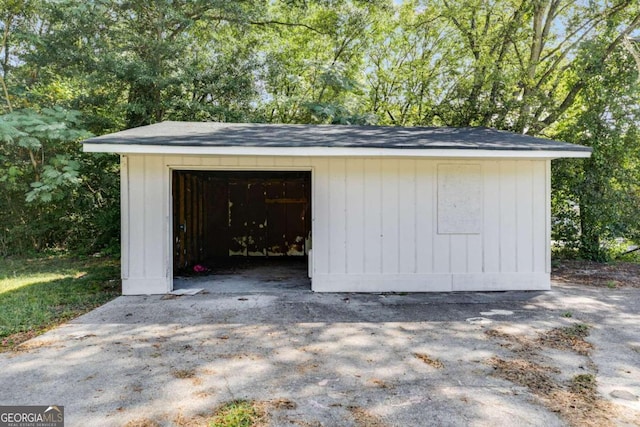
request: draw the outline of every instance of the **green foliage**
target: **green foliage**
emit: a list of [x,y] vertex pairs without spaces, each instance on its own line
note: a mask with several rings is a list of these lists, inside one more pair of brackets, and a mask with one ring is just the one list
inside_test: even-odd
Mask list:
[[[88,137],[90,133],[78,128],[80,113],[56,107],[51,109],[47,107],[38,113],[32,110],[20,110],[0,116],[0,138],[5,144],[2,151],[5,156],[5,169],[0,167],[0,181],[12,181],[15,185],[17,176],[31,177],[30,190],[26,195],[26,202],[59,200],[64,198],[67,190],[78,185],[80,181],[78,174],[80,164],[66,153],[69,144]],[[48,152],[58,153],[51,157],[45,157]]]
[[639,190],[638,87],[640,4],[636,2],[515,1],[411,0],[347,0],[271,1],[175,0],[118,2],[69,0],[0,0],[0,127],[0,213],[5,220],[0,230],[0,253],[21,252],[56,246],[94,250],[118,245],[118,157],[81,154],[77,141],[85,136],[84,128],[96,135],[165,120],[340,124],[486,126],[593,146],[595,155],[589,160],[561,160],[553,162],[553,238],[564,252],[604,261],[619,252],[619,239],[636,245],[640,240]]
[[[0,116],[0,139],[4,142],[0,148],[0,181],[3,185],[0,192],[0,216],[5,219],[0,230],[0,254],[21,253],[57,246],[94,250],[117,243],[112,236],[117,236],[117,218],[114,213],[101,210],[105,208],[117,209],[117,175],[111,175],[117,170],[112,155],[107,162],[102,158],[103,171],[94,170],[97,158],[81,153],[78,141],[91,135],[82,129],[81,116],[78,112],[55,107],[43,109],[39,112],[29,109],[19,110]],[[102,219],[106,214],[108,221]]]
[[561,328],[561,332],[571,337],[582,338],[587,337],[589,334],[590,325],[581,323],[577,323],[573,325]]
[[361,99],[365,93],[363,70],[366,65],[365,59],[372,39],[378,36],[387,12],[392,10],[388,2],[362,2],[340,1],[327,3],[318,1],[300,3],[293,7],[286,2],[275,2],[268,12],[273,21],[298,24],[291,26],[272,26],[263,30],[262,47],[265,63],[259,75],[263,85],[258,112],[266,122],[295,123],[369,124],[377,121],[374,114],[361,108]]
[[[134,127],[169,119],[243,119],[240,111],[253,91],[251,51],[242,45],[251,45],[250,35],[243,37],[242,24],[256,13],[253,2],[201,1],[158,1],[151,6],[145,1],[117,2],[88,2],[77,0],[60,0],[46,9],[51,22],[51,30],[41,38],[41,48],[31,56],[33,61],[45,65],[54,75],[76,80],[76,84],[89,87],[85,101],[93,104],[106,101],[111,103],[127,128]],[[99,93],[105,86],[110,92]]]
[[[621,251],[617,242],[623,236],[631,243],[640,239],[640,216],[637,211],[640,204],[640,143],[638,125],[640,117],[640,89],[637,84],[638,72],[633,59],[626,50],[619,48],[612,56],[611,60],[599,66],[599,74],[588,79],[577,103],[566,120],[559,124],[557,138],[593,147],[594,151],[591,158],[579,161],[560,160],[554,162],[552,175],[553,195],[552,203],[554,218],[553,238],[579,250],[581,258],[602,261],[609,260]],[[590,56],[601,47],[597,45],[585,45],[583,55]]]
[[258,407],[256,403],[245,400],[237,400],[223,404],[217,409],[213,417],[209,420],[208,425],[211,427],[249,427],[260,424],[265,421],[265,414],[263,409]]
[[595,394],[597,390],[597,386],[596,377],[592,374],[578,374],[571,379],[571,383],[570,387],[573,392],[578,393],[591,393]]

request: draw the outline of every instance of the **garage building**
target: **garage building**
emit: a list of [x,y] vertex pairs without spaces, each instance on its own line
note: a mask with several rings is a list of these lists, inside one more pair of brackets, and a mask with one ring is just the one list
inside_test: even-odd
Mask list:
[[84,140],[84,151],[118,153],[121,157],[122,265],[123,294],[163,294],[173,289],[173,277],[196,266],[210,264],[223,257],[302,257],[306,259],[313,292],[422,292],[511,290],[544,290],[550,288],[550,160],[563,157],[589,158],[591,148],[485,128],[453,128],[252,124],[164,122]]

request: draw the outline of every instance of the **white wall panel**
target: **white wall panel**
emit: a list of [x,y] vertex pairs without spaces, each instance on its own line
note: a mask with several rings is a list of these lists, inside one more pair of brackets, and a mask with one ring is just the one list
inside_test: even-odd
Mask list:
[[329,262],[328,271],[334,274],[344,274],[346,271],[346,199],[347,196],[345,188],[346,159],[333,159],[329,162],[328,175],[328,191],[329,195],[328,204],[328,211],[329,219],[328,223],[329,243]]
[[501,264],[500,260],[501,250],[500,244],[501,240],[500,223],[501,202],[500,185],[500,161],[488,161],[483,163],[483,188],[484,186],[483,215],[482,249],[483,255],[483,272],[488,273],[500,271]]
[[382,204],[380,213],[382,217],[382,274],[397,274],[399,265],[398,259],[399,255],[399,223],[398,202],[399,198],[398,189],[398,159],[386,159],[382,161],[381,169],[382,181]]
[[314,278],[317,273],[329,273],[329,255],[331,246],[329,234],[330,226],[329,220],[330,216],[329,177],[329,161],[326,159],[316,159],[314,163],[314,171],[312,177],[312,209],[315,215],[312,221],[312,241]]
[[450,272],[461,273],[467,273],[467,234],[450,234],[450,240],[449,256],[450,258]]
[[548,161],[480,160],[473,163],[477,168],[476,187],[470,197],[481,193],[478,215],[479,232],[474,234],[462,233],[447,229],[448,234],[438,234],[438,165],[469,165],[468,161],[420,159],[273,157],[219,157],[130,155],[123,162],[123,258],[124,293],[164,293],[171,282],[165,277],[172,261],[170,211],[170,169],[263,169],[312,170],[312,206],[313,290],[403,291],[489,290],[509,288],[509,280],[523,280],[512,285],[514,289],[543,289],[548,287],[548,199]]
[[434,220],[433,247],[433,273],[451,273],[451,256],[450,252],[451,248],[451,235],[447,234],[443,235],[436,233],[437,222]]
[[364,188],[364,159],[348,159],[346,162],[346,174],[345,178],[346,192],[346,272],[349,274],[364,274],[364,221],[365,211]]
[[533,202],[533,216],[532,220],[533,232],[532,250],[533,266],[533,271],[540,272],[544,272],[546,268],[546,264],[547,248],[551,246],[548,238],[546,229],[547,223],[551,219],[546,217],[547,213],[546,205],[547,203],[546,195],[548,191],[546,187],[546,162],[540,161],[538,162],[532,162],[533,178],[533,192],[532,196]]
[[148,245],[146,241],[145,227],[144,223],[147,215],[150,215],[145,206],[144,200],[145,180],[145,157],[141,156],[130,156],[128,160],[129,170],[128,176],[129,180],[129,199],[128,204],[129,210],[128,221],[129,237],[128,241],[129,245],[129,277],[145,277],[145,259],[146,261],[145,251]]
[[498,231],[500,235],[500,272],[517,272],[517,232],[516,187],[517,171],[515,162],[509,161],[507,162],[500,162],[500,178],[499,182],[500,208],[499,217],[500,219]]
[[416,180],[415,187],[416,237],[415,235],[416,247],[416,273],[430,273],[434,271],[434,228],[435,220],[433,215],[434,211],[435,166],[435,162],[416,161],[415,170]]
[[416,160],[398,160],[398,180],[397,178],[398,205],[398,273],[403,274],[416,273],[416,238],[417,234],[416,219],[416,212],[417,208],[416,197]]
[[382,197],[382,182],[383,178],[381,174],[381,159],[364,159],[364,198],[365,208],[363,232],[364,242],[364,269],[366,274],[377,274],[382,273],[382,206],[383,202]]
[[163,179],[158,180],[158,177],[164,177],[164,169],[162,161],[156,157],[148,156],[144,158],[144,190],[142,199],[144,206],[143,208],[144,212],[143,224],[145,241],[143,250],[144,256],[144,273],[145,277],[161,277],[166,275],[164,250],[166,246],[165,216],[161,213],[166,212],[164,204],[165,184]]
[[481,273],[483,270],[483,261],[484,259],[482,234],[476,234],[472,235],[466,235],[467,255],[467,272],[472,273]]
[[534,209],[533,200],[533,170],[531,161],[517,161],[516,166],[518,172],[516,178],[516,219],[517,227],[517,266],[516,271],[521,272],[533,272],[533,243],[534,239],[533,220],[533,213]]

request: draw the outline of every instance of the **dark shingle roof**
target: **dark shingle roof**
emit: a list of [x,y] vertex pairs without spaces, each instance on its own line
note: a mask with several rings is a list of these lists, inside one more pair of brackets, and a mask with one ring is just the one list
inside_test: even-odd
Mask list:
[[232,146],[249,147],[332,147],[355,148],[359,147],[401,149],[467,149],[533,151],[571,151],[590,152],[591,148],[583,146],[481,127],[399,127],[377,126],[324,125],[246,124],[203,122],[172,122],[168,121],[87,139],[84,143],[97,144],[118,144],[127,145],[228,147]]

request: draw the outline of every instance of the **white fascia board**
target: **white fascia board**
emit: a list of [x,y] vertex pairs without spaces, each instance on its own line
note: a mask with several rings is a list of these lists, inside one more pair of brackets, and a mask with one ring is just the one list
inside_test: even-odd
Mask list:
[[248,156],[273,156],[280,157],[284,156],[301,157],[415,157],[442,158],[508,158],[531,159],[580,158],[589,158],[592,153],[583,151],[515,150],[450,149],[412,149],[376,148],[364,147],[360,148],[346,147],[289,147],[215,146],[194,146],[118,144],[101,144],[84,143],[83,152],[96,152],[126,154],[191,155]]

